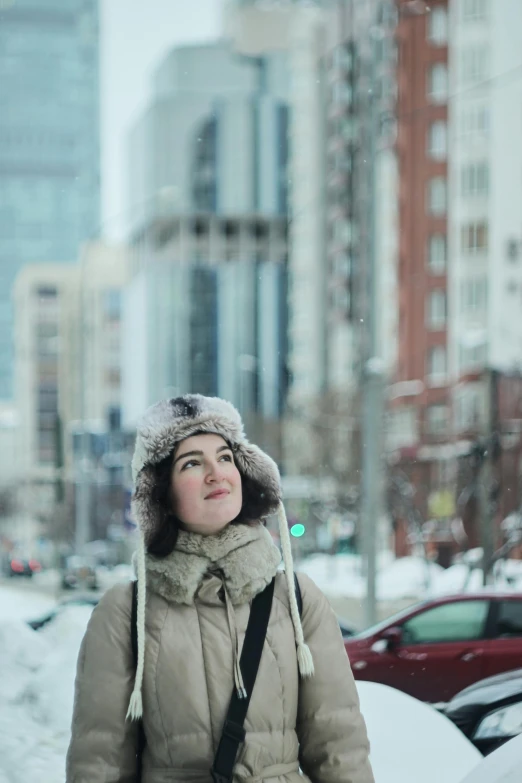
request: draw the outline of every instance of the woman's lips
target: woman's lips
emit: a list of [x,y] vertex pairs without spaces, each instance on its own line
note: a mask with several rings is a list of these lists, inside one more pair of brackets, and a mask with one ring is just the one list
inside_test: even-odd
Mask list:
[[207,495],[205,499],[219,499],[229,494],[230,494],[228,490],[224,489],[220,489],[213,492],[208,495]]

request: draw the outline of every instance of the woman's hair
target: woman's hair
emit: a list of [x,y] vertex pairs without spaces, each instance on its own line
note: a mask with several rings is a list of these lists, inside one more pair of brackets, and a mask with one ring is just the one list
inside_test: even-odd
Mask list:
[[[158,516],[159,522],[154,528],[146,532],[146,539],[147,551],[157,557],[166,557],[174,550],[182,524],[173,512],[172,505],[171,480],[174,451],[160,462],[150,466],[153,482],[153,488],[151,494],[151,499],[160,512]],[[242,487],[242,505],[239,515],[229,524],[252,524],[262,519],[270,513],[272,504],[261,484],[246,476],[240,471]]]

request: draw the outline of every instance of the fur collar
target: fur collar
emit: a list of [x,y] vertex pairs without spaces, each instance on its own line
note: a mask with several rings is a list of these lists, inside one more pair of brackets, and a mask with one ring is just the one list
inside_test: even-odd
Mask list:
[[202,536],[198,534],[180,531],[176,547],[170,555],[164,558],[158,558],[151,555],[146,556],[147,581],[150,588],[169,601],[180,604],[193,605],[196,594],[205,576],[209,573],[219,573],[224,581],[233,605],[239,605],[250,601],[274,578],[281,559],[280,554],[268,531],[259,523],[254,526],[230,525],[217,536]]

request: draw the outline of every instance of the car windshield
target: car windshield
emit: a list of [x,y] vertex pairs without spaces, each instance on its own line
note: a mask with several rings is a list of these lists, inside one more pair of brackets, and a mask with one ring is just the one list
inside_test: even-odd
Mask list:
[[366,629],[355,635],[354,639],[368,638],[375,635],[389,627],[396,625],[399,625],[414,612],[428,606],[428,601],[423,601],[406,608],[397,613]]

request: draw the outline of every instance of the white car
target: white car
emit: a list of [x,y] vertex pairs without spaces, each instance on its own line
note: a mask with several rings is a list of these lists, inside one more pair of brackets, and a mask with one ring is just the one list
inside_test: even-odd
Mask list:
[[522,776],[522,735],[519,735],[485,758],[461,783],[520,783]]
[[[391,687],[370,682],[357,681],[362,713],[366,721],[371,747],[371,760],[376,783],[462,783],[464,777],[482,761],[482,755],[451,721],[429,705]],[[471,777],[469,783],[476,783]]]

